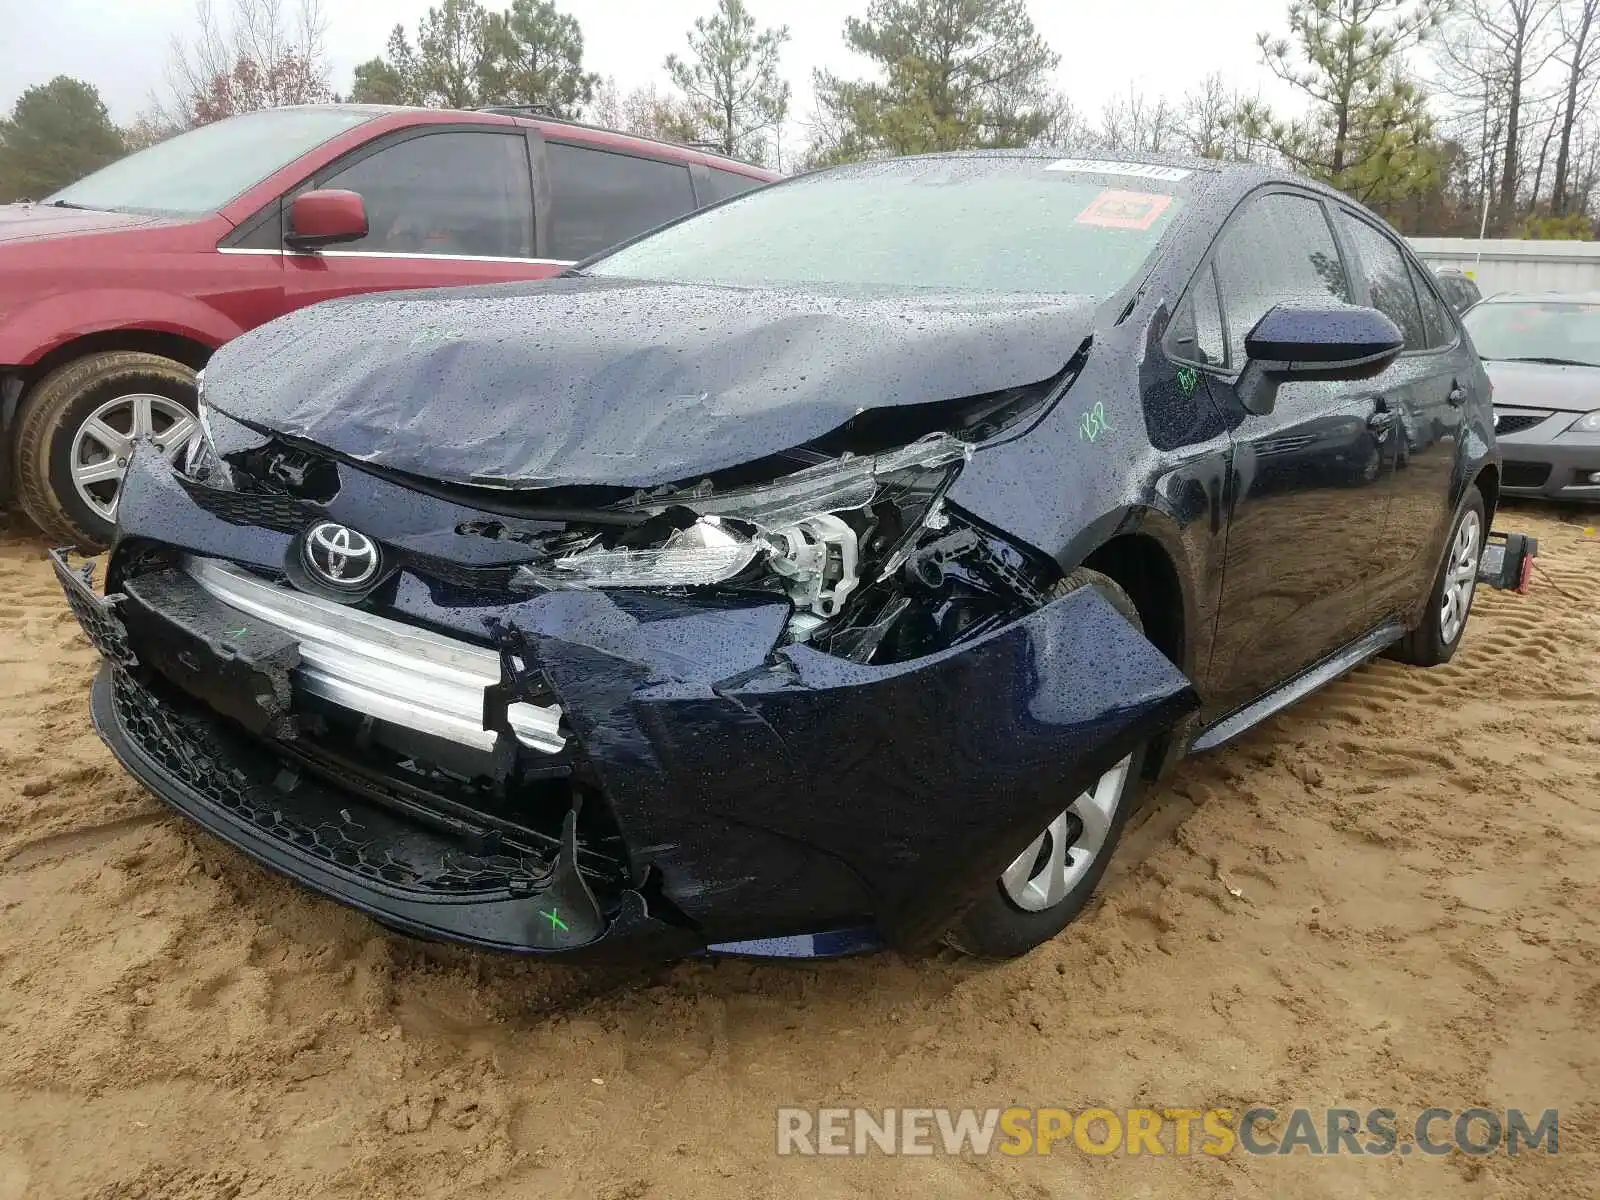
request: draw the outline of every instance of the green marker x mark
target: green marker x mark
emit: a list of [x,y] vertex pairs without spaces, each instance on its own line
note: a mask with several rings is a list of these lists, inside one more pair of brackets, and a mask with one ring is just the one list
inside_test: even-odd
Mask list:
[[1198,385],[1198,373],[1193,368],[1185,366],[1179,368],[1177,372],[1177,382],[1186,396],[1192,394]]
[[248,634],[249,630],[248,626],[242,626],[227,631],[227,636],[232,639],[236,639],[244,636]]
[[547,911],[541,910],[541,915],[550,922],[552,929],[558,929],[562,931],[567,931],[569,927],[565,921],[560,917],[558,908]]

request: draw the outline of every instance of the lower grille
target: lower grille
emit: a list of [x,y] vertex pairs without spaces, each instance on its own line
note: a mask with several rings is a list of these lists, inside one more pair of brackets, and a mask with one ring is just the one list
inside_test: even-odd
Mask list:
[[1548,482],[1552,469],[1551,464],[1510,461],[1504,461],[1502,465],[1502,486],[1516,488],[1533,488],[1542,487]]
[[113,671],[113,700],[119,725],[142,752],[180,783],[260,832],[341,869],[393,887],[421,892],[468,894],[542,884],[551,874],[556,851],[518,845],[498,835],[450,834],[398,816],[299,774],[264,746],[212,720],[186,711],[119,667]]
[[70,568],[65,557],[70,551],[54,551],[52,555],[52,562],[70,608],[94,647],[107,659],[122,666],[132,666],[135,660],[128,643],[127,630],[117,616],[113,603],[100,600],[92,593],[93,563],[79,569]]

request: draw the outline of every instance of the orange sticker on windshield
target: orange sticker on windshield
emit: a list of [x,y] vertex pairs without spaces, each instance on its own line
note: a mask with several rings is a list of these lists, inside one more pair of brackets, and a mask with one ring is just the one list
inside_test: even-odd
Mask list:
[[1149,230],[1172,203],[1173,197],[1169,195],[1115,190],[1108,190],[1101,193],[1076,219],[1079,224],[1140,231]]

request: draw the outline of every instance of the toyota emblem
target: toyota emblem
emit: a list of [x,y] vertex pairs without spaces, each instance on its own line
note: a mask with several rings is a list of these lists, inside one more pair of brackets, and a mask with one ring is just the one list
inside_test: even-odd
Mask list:
[[378,547],[368,536],[340,524],[325,522],[312,527],[304,537],[302,556],[307,569],[316,581],[341,589],[351,590],[363,587],[378,575],[381,564]]

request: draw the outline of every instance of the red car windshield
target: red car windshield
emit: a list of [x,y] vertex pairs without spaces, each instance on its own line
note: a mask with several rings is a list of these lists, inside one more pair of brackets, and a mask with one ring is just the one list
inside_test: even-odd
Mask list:
[[172,217],[198,217],[212,213],[302,155],[345,130],[374,119],[374,111],[329,106],[266,110],[235,117],[191,130],[115,162],[47,198],[44,203],[67,207]]

